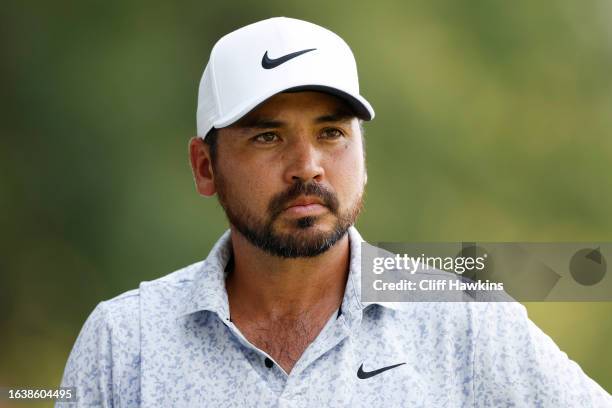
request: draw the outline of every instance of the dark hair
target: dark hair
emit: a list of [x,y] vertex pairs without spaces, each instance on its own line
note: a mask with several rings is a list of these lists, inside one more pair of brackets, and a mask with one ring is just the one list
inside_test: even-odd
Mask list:
[[219,133],[217,129],[213,127],[206,135],[204,141],[209,147],[210,154],[213,167],[215,163],[217,155],[217,151],[218,135]]

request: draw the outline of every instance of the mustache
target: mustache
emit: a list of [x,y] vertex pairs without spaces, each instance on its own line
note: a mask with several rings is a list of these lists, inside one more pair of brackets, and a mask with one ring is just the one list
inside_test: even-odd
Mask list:
[[339,202],[335,194],[331,191],[319,184],[314,182],[305,183],[300,180],[292,185],[289,189],[274,196],[271,201],[268,209],[273,219],[282,212],[283,212],[289,202],[301,196],[317,196],[321,201],[333,214],[337,214],[339,206]]

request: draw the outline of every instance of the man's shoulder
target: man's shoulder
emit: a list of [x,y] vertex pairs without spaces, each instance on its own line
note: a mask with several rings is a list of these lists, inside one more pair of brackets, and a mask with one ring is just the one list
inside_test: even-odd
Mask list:
[[[517,302],[489,302],[471,301],[469,302],[407,302],[387,303],[386,307],[374,309],[368,315],[395,328],[401,332],[410,333],[415,325],[420,326],[422,330],[438,338],[442,334],[451,338],[460,339],[472,344],[476,344],[482,341],[483,333],[485,338],[509,330],[515,330],[524,333],[531,329],[532,324],[523,305]],[[375,312],[375,310],[381,311],[385,309],[390,313]]]
[[137,322],[140,316],[141,306],[143,298],[154,298],[158,297],[166,299],[180,299],[189,292],[190,285],[194,280],[198,272],[206,260],[196,262],[154,280],[141,282],[138,288],[129,290],[114,297],[101,302],[99,307],[105,310],[111,319],[119,319],[125,321]]

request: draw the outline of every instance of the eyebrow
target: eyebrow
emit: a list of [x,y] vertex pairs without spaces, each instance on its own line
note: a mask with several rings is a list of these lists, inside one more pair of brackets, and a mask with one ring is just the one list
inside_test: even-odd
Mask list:
[[[255,116],[253,117],[247,117],[237,123],[237,126],[241,128],[263,129],[276,128],[280,128],[286,126],[287,122],[276,120],[271,118],[260,116]],[[319,123],[337,122],[341,122],[349,120],[356,116],[355,114],[349,111],[342,109],[338,109],[332,113],[320,116],[314,119],[314,123],[321,124]]]
[[349,120],[356,116],[355,114],[349,111],[343,109],[339,109],[332,113],[333,114],[325,115],[321,116],[315,119],[315,123],[337,122],[341,122]]

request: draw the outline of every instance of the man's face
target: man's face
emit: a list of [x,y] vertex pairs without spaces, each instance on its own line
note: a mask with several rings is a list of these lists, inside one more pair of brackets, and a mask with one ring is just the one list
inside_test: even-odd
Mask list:
[[230,223],[254,245],[274,255],[284,257],[308,257],[315,256],[327,250],[343,237],[360,212],[366,177],[361,133],[358,121],[342,100],[328,94],[316,92],[278,93],[230,127],[219,129],[216,158],[212,164],[214,186]]

